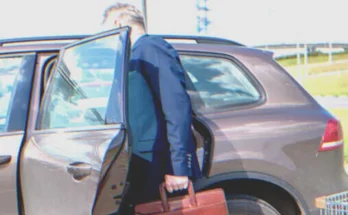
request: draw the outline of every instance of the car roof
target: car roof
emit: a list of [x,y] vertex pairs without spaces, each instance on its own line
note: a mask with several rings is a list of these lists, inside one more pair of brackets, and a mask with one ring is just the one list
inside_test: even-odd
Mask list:
[[[40,42],[40,43],[44,42],[48,42],[51,41],[51,43],[55,41],[69,41],[79,40],[93,35],[62,35],[60,36],[52,36],[32,37],[14,38],[4,39],[0,39],[0,46],[4,47],[3,46],[11,44],[19,44]],[[151,34],[153,35],[160,36],[168,40],[177,40],[183,42],[195,42],[198,44],[207,44],[205,43],[214,44],[220,44],[240,46],[244,46],[244,45],[235,41],[227,39],[217,37],[194,35],[161,35]]]
[[[31,37],[0,39],[0,54],[13,54],[19,52],[57,52],[61,48],[71,43],[85,38],[92,35],[61,35],[59,36],[51,36]],[[254,52],[256,49],[249,47],[245,46],[245,45],[235,41],[223,38],[207,36],[195,35],[165,35],[153,34],[151,35],[161,36],[169,42],[173,44],[176,49],[181,50],[194,50],[199,49],[203,51],[208,51],[230,53],[231,47],[247,49],[250,51]],[[255,52],[259,52],[259,50]]]
[[[77,41],[92,35],[63,35],[61,36],[52,36],[32,37],[14,38],[4,39],[0,39],[0,53],[14,52],[23,51],[35,51],[52,50],[56,50],[75,41]],[[155,35],[160,36],[172,43],[197,44],[216,44],[225,45],[240,46],[244,46],[244,45],[235,41],[222,38],[206,36],[177,35]]]

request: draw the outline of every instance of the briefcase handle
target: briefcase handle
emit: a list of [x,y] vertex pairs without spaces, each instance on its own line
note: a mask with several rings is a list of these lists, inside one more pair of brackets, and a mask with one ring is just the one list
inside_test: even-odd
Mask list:
[[[165,212],[169,212],[170,210],[170,208],[166,191],[165,184],[166,183],[161,183],[159,189],[160,187],[160,194],[162,202],[163,208]],[[191,206],[196,207],[197,207],[197,201],[193,185],[192,181],[190,179],[188,186],[188,193],[190,201]]]

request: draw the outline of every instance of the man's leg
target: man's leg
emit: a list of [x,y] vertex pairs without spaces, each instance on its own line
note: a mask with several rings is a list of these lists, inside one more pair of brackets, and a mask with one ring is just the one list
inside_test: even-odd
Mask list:
[[119,215],[127,215],[129,214],[134,215],[134,207],[138,204],[154,201],[160,199],[159,189],[159,185],[164,181],[164,175],[166,167],[166,163],[165,156],[161,153],[154,153],[153,159],[152,163],[145,160],[136,155],[132,155],[132,160],[130,166],[130,171],[128,176],[128,180],[130,183],[130,187],[128,193],[127,193],[122,205],[123,205],[122,210],[120,210]]
[[136,155],[133,154],[132,157],[129,170],[128,179],[130,186],[128,191],[123,200],[119,215],[134,215],[134,209],[135,205],[140,203],[143,201],[143,197],[144,196],[140,195],[144,193],[146,184],[145,179],[147,175],[147,171],[149,163],[145,160]]
[[167,159],[163,152],[154,152],[152,161],[149,165],[148,172],[147,170],[146,191],[146,196],[144,197],[144,201],[148,202],[153,201],[160,200],[160,196],[159,185],[164,182],[164,177],[166,170]]

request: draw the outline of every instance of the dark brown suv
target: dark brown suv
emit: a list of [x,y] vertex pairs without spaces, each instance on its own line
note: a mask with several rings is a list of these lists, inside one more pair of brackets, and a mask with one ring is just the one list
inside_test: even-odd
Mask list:
[[[15,214],[38,215],[42,214],[59,215],[112,214],[118,210],[127,187],[128,165],[131,153],[131,140],[127,128],[127,86],[127,68],[130,51],[129,28],[121,28],[93,35],[12,39],[0,41],[0,209],[0,214],[8,215]],[[225,191],[229,206],[230,214],[263,214],[270,215],[319,214],[314,205],[314,199],[319,196],[330,194],[348,189],[348,178],[343,167],[343,140],[340,122],[314,100],[273,58],[271,53],[251,48],[229,40],[198,36],[162,36],[174,45],[180,54],[182,62],[187,72],[187,85],[195,112],[194,128],[198,146],[198,153],[204,178],[195,184],[196,191],[221,186]]]

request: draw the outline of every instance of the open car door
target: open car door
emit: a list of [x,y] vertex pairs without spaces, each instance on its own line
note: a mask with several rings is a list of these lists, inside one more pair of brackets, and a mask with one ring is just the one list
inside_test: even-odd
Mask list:
[[20,164],[20,182],[22,198],[22,207],[26,215],[37,215],[41,214],[60,215],[110,214],[118,210],[123,196],[131,153],[128,148],[128,138],[126,130],[127,125],[125,115],[126,79],[129,51],[129,28],[127,27],[101,33],[65,47],[61,50],[57,64],[49,80],[43,100],[35,129],[27,139],[22,149]]

